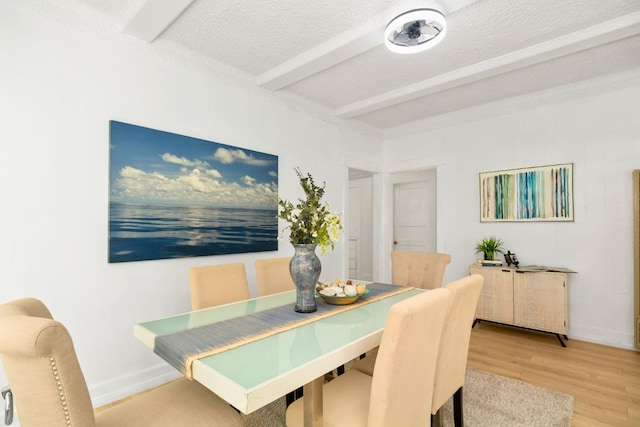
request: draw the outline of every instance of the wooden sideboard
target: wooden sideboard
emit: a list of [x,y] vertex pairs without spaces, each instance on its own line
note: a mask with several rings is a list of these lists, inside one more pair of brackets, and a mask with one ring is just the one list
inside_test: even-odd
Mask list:
[[572,270],[537,266],[523,266],[519,268],[509,267],[491,267],[474,264],[469,267],[469,274],[481,274],[485,280],[476,311],[476,321],[488,321],[535,330],[555,334],[562,345],[567,347],[561,336],[567,339],[568,323],[568,274]]

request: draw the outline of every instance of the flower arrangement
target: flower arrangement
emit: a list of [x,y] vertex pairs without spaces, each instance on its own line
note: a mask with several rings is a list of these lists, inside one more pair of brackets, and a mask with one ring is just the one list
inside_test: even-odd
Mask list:
[[279,198],[278,217],[286,221],[290,224],[282,230],[282,235],[286,229],[290,230],[289,240],[293,244],[317,244],[321,250],[324,255],[329,246],[333,250],[339,238],[339,233],[342,228],[340,216],[332,213],[328,204],[322,204],[322,199],[324,195],[326,182],[321,187],[315,184],[313,177],[308,172],[305,176],[298,168],[294,168],[307,198],[299,200],[298,204],[294,205],[290,202]]

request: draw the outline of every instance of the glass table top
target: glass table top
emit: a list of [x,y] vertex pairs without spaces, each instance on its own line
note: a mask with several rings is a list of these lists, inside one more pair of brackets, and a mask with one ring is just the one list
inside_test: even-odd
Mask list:
[[[378,345],[390,307],[397,302],[424,292],[420,289],[415,289],[365,304],[358,304],[348,310],[242,345],[233,349],[200,359],[194,363],[194,378],[211,388],[222,397],[225,390],[218,389],[218,382],[230,383],[235,392],[242,394],[244,399],[249,399],[252,393],[264,387],[277,389],[272,400],[294,389],[293,384],[300,381],[299,387],[315,376],[319,376]],[[136,325],[134,335],[152,348],[156,336],[168,334],[288,304],[293,308],[296,295],[295,290],[177,315]],[[282,380],[281,389],[273,385]],[[325,304],[319,298],[317,304]],[[197,378],[198,374],[209,378]]]

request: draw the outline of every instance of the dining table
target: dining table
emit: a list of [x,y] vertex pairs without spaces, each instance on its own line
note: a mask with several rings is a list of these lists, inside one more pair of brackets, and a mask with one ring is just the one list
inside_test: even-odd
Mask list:
[[366,294],[350,305],[333,305],[316,296],[317,311],[313,313],[295,313],[296,291],[288,291],[166,317],[134,325],[134,336],[188,378],[199,382],[244,414],[249,414],[301,387],[304,395],[304,427],[322,427],[322,387],[325,375],[340,366],[359,357],[380,344],[389,309],[393,304],[424,292],[420,289],[379,283],[368,283]]

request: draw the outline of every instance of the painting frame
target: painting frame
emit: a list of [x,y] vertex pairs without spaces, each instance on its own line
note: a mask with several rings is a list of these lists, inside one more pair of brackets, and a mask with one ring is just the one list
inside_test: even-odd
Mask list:
[[483,172],[479,174],[480,222],[536,222],[540,221],[563,222],[574,222],[573,177],[573,163],[558,164]]
[[109,216],[108,263],[114,263],[272,251],[278,251],[278,156],[263,152],[118,121],[109,120]]

